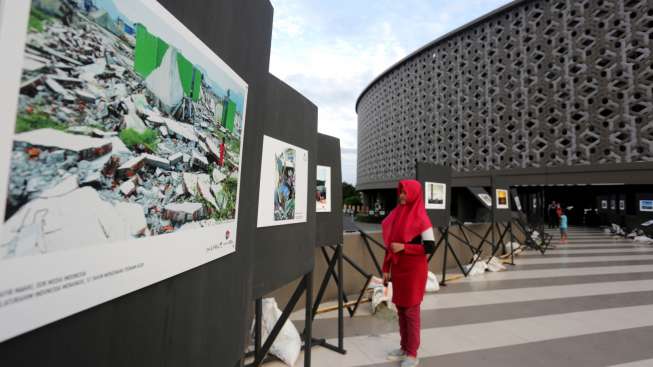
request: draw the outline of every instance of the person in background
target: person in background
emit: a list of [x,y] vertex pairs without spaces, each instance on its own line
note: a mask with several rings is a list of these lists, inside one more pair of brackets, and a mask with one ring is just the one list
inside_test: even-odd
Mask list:
[[559,202],[558,204],[557,202],[555,210],[556,218],[555,216],[556,222],[556,227],[559,227],[560,223],[560,218],[563,212],[563,210]]
[[560,243],[562,244],[566,244],[568,240],[568,232],[567,234],[568,226],[568,219],[566,214],[565,211],[561,210],[560,221],[560,230],[561,236]]
[[386,253],[383,264],[384,284],[391,280],[393,284],[393,294],[392,301],[396,305],[398,312],[400,335],[401,339],[400,348],[388,354],[388,360],[401,361],[401,367],[413,367],[418,365],[417,353],[420,343],[420,306],[423,299],[427,278],[428,268],[427,255],[435,252],[435,241],[432,225],[427,215],[423,199],[422,185],[416,180],[401,180],[398,186],[398,204],[382,222],[382,234],[386,249]]
[[547,215],[548,227],[551,228],[555,228],[556,218],[555,210],[556,208],[556,203],[557,202],[553,201],[548,205],[547,211]]

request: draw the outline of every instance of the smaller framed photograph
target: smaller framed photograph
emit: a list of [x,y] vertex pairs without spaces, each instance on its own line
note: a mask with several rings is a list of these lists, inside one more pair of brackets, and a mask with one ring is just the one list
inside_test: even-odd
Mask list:
[[496,199],[497,203],[496,205],[497,209],[509,209],[508,196],[508,190],[502,189],[496,189]]
[[331,212],[331,167],[318,165],[317,167],[316,182],[316,212]]
[[619,200],[619,210],[625,210],[625,200]]
[[442,210],[446,209],[446,184],[442,183],[429,182],[425,182],[425,208],[432,210]]
[[604,209],[608,209],[608,201],[606,200],[602,200],[601,203],[601,208]]

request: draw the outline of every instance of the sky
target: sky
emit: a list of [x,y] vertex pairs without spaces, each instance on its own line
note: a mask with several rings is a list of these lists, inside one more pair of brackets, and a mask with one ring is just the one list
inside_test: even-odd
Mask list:
[[356,184],[357,119],[355,108],[356,100],[365,87],[378,75],[392,65],[423,45],[511,1],[507,0],[372,0],[271,0],[274,10],[274,16],[270,72],[300,92],[318,106],[318,132],[341,138],[343,181]]

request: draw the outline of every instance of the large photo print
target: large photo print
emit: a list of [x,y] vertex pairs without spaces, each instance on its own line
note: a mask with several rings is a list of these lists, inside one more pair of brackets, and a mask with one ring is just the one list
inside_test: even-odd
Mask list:
[[[2,143],[9,148],[7,171],[2,178],[4,214],[0,244],[0,287],[29,286],[30,282],[16,275],[8,279],[3,272],[19,260],[28,273],[32,258],[56,255],[67,260],[57,270],[72,270],[88,256],[101,256],[102,251],[128,251],[130,263],[155,264],[159,270],[142,277],[133,274],[133,283],[121,292],[133,290],[235,251],[235,243],[242,142],[246,108],[247,84],[204,44],[154,0],[34,0],[5,3],[1,21],[3,31],[7,31],[9,17],[20,17],[24,25],[17,50],[25,51],[14,58],[17,66],[3,71],[20,73],[19,86],[12,91],[3,85],[3,97],[13,93],[14,97],[1,103],[14,113],[3,133]],[[9,295],[0,288],[0,325],[5,310],[22,306],[3,295]],[[56,275],[46,268],[39,269],[42,282]],[[175,264],[161,263],[166,256],[176,258]],[[83,268],[88,277],[97,269]],[[107,258],[103,265],[117,267]],[[3,43],[3,50],[17,49]],[[150,256],[153,250],[162,260]]]

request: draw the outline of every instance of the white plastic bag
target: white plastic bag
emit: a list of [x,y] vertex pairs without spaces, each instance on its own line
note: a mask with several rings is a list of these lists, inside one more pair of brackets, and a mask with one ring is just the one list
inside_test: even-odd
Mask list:
[[[296,328],[293,323],[287,320],[281,330],[271,347],[269,353],[277,357],[287,365],[293,367],[300,353],[301,347],[301,338]],[[261,339],[266,340],[280,316],[281,318],[282,312],[278,307],[274,298],[266,298],[262,300],[262,312]]]
[[429,293],[433,293],[439,291],[440,288],[439,283],[435,274],[430,271],[429,271],[427,275],[427,280],[426,285],[425,292]]
[[392,297],[393,293],[392,288],[392,282],[389,282],[387,286],[380,285],[375,286],[372,288],[371,311],[372,314],[375,314],[380,306],[386,306],[389,310],[394,310],[394,305],[392,302]]
[[633,240],[636,242],[649,243],[653,243],[653,238],[652,238],[645,236],[636,236]]

